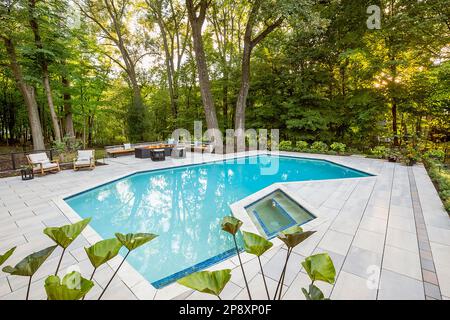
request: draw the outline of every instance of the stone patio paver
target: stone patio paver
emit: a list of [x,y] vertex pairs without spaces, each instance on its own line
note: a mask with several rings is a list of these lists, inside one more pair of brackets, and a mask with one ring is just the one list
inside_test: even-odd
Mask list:
[[419,280],[414,279],[409,277],[386,269],[382,269],[381,274],[379,291],[378,295],[378,299],[383,300],[425,300],[423,283]]

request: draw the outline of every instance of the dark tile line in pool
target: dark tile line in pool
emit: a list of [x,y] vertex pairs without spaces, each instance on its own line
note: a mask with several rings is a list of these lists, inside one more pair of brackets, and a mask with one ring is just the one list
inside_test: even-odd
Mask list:
[[232,256],[236,253],[236,250],[233,248],[213,257],[199,263],[193,266],[180,271],[162,279],[155,281],[151,283],[156,289],[160,289],[190,274],[206,268],[212,265],[222,261]]

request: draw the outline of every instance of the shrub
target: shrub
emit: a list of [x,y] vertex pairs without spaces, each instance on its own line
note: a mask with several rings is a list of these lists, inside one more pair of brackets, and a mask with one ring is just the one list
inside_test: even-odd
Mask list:
[[377,146],[371,150],[372,154],[380,158],[385,158],[389,155],[390,151],[390,149],[384,146]]
[[63,141],[53,141],[52,146],[53,149],[58,153],[62,153],[66,152],[67,148],[66,143]]
[[292,143],[293,142],[284,140],[279,143],[279,150],[286,151],[291,151],[292,149]]
[[328,145],[326,143],[319,141],[315,141],[311,146],[311,150],[317,152],[327,152],[328,150]]
[[296,148],[295,146],[296,151],[307,151],[309,146],[308,143],[309,142],[303,141],[297,141],[296,144]]
[[332,150],[338,153],[344,153],[346,149],[346,145],[342,143],[335,142],[330,145],[331,150]]
[[450,171],[446,168],[445,168],[443,164],[435,160],[431,159],[424,159],[424,163],[427,169],[428,173],[438,190],[439,195],[443,202],[445,208],[450,214]]
[[412,165],[416,163],[420,158],[419,152],[413,147],[412,146],[408,146],[408,147],[402,150],[401,155],[403,161],[408,165]]
[[432,159],[440,161],[444,161],[445,156],[445,152],[442,150],[436,149],[432,149],[434,150],[430,150],[424,153],[423,158],[428,159]]

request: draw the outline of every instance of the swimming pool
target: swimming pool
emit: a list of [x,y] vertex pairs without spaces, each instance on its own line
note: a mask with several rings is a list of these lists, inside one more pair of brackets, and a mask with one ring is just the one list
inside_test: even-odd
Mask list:
[[[282,182],[362,177],[370,176],[363,172],[335,164],[330,161],[280,156],[259,155],[234,161],[228,160],[136,173],[64,199],[71,208],[83,218],[92,217],[91,225],[102,238],[114,238],[114,233],[147,232],[155,233],[160,236],[150,243],[134,251],[128,258],[129,263],[158,289],[190,273],[209,266],[235,254],[233,241],[229,235],[222,231],[220,225],[223,217],[230,214],[229,205],[246,197],[276,182]],[[278,172],[272,175],[261,175],[261,170],[268,167],[278,158]]]

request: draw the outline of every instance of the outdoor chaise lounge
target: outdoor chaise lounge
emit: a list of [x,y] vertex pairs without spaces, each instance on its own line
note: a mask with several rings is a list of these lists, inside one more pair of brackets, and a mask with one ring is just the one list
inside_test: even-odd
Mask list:
[[94,169],[95,167],[95,150],[78,150],[78,154],[76,159],[74,159],[73,166],[74,170],[77,170],[81,168],[87,168]]
[[26,156],[29,164],[32,168],[33,172],[37,172],[42,174],[42,175],[46,172],[53,171],[57,171],[59,172],[61,170],[59,164],[60,163],[56,160],[50,161],[50,160],[45,152],[40,153],[29,154]]

